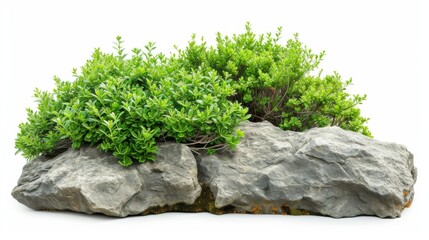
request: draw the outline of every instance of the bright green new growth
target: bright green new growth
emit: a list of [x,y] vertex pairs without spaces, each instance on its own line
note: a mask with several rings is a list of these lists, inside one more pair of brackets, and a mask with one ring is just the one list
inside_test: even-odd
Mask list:
[[217,45],[213,47],[208,47],[202,38],[201,44],[197,42],[194,35],[185,50],[180,50],[176,60],[188,70],[201,69],[206,72],[215,70],[219,75],[231,77],[235,82],[234,87],[238,92],[230,99],[237,100],[249,109],[252,121],[260,121],[267,120],[285,130],[303,131],[315,127],[336,126],[371,136],[369,129],[365,125],[368,119],[360,116],[360,110],[356,106],[366,99],[366,96],[355,95],[351,96],[344,91],[351,84],[351,80],[343,82],[340,76],[336,73],[327,76],[313,75],[325,53],[315,54],[300,42],[297,34],[284,45],[279,44],[281,27],[275,35],[270,33],[257,36],[252,31],[248,22],[245,33],[230,37],[218,34],[216,39]]
[[103,53],[97,48],[91,58],[81,69],[81,75],[74,70],[76,79],[73,83],[65,82],[55,78],[56,86],[53,93],[43,92],[36,89],[35,96],[39,103],[37,112],[28,109],[28,122],[20,124],[20,130],[16,142],[16,147],[26,158],[31,159],[43,153],[52,151],[61,139],[70,139],[75,149],[86,143],[96,145],[103,150],[113,152],[122,166],[130,166],[134,161],[143,162],[149,160],[153,161],[157,152],[156,141],[173,140],[186,143],[198,149],[207,149],[211,152],[228,146],[234,148],[244,134],[239,130],[234,130],[240,122],[248,118],[247,109],[227,98],[236,92],[230,84],[231,79],[219,77],[216,72],[185,71],[162,54],[153,54],[154,44],[148,43],[145,53],[139,49],[134,49],[132,58],[127,59],[121,46],[121,38],[117,37],[117,55]]
[[16,141],[16,147],[28,160],[53,151],[62,140],[71,140],[73,148],[78,148],[83,144],[97,145],[101,150],[113,152],[122,166],[128,166],[135,162],[153,161],[157,150],[155,142],[171,140],[184,143],[196,150],[205,149],[210,153],[227,147],[234,148],[245,134],[236,128],[240,122],[249,118],[253,121],[267,120],[285,130],[303,131],[310,128],[334,125],[370,136],[370,132],[365,124],[369,120],[360,115],[360,111],[356,106],[365,100],[366,96],[355,95],[351,96],[345,91],[351,80],[344,82],[337,73],[325,76],[313,75],[325,53],[315,54],[300,42],[296,35],[284,45],[279,44],[281,29],[275,34],[255,35],[247,23],[245,33],[229,37],[218,34],[216,47],[208,47],[204,41],[197,43],[194,35],[186,48],[169,57],[154,53],[155,46],[152,42],[145,46],[145,51],[134,49],[131,57],[127,59],[119,36],[115,46],[117,54],[106,54],[96,49],[79,73],[74,69],[75,82],[62,81],[55,77],[56,87],[52,93],[36,89],[35,94],[38,104],[37,112],[27,108],[28,121],[19,125],[20,129]]

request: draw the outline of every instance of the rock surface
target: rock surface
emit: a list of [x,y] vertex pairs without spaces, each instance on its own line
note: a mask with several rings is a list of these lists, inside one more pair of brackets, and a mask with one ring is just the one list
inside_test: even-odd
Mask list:
[[404,146],[392,143],[387,143],[368,138],[358,133],[343,130],[337,127],[317,128],[301,133],[281,130],[268,122],[248,123],[240,128],[247,134],[235,151],[227,151],[212,155],[202,155],[198,157],[199,175],[200,180],[209,186],[215,196],[215,206],[219,208],[230,205],[245,211],[265,213],[279,212],[286,207],[293,209],[302,209],[336,218],[363,215],[375,215],[381,217],[399,217],[403,209],[411,203],[414,194],[413,187],[416,180],[416,170],[413,164],[413,156]]
[[169,143],[162,143],[157,145],[160,153],[157,157],[155,162],[150,162],[143,164],[136,164],[127,168],[120,166],[112,155],[90,147],[84,147],[78,150],[69,149],[53,159],[47,159],[41,156],[24,166],[22,175],[18,182],[18,186],[13,189],[12,195],[20,202],[31,208],[38,210],[69,210],[91,214],[96,213],[120,217],[139,214],[153,207],[172,205],[179,203],[192,204],[202,191],[197,178],[197,168],[195,160],[189,148],[181,144]]
[[24,166],[22,175],[12,193],[18,201],[36,210],[69,210],[88,213],[100,213],[111,216],[123,217],[129,215],[149,214],[170,211],[200,212],[205,211],[218,214],[232,212],[286,214],[318,214],[336,217],[348,217],[362,215],[371,215],[394,218],[399,217],[403,209],[411,204],[414,195],[413,186],[416,180],[416,170],[413,164],[413,156],[405,147],[397,144],[381,142],[361,135],[334,127],[313,129],[303,133],[284,131],[267,122],[245,123],[240,127],[246,135],[234,151],[228,150],[211,155],[201,154],[194,157],[187,146],[175,143],[158,143],[159,153],[155,162],[134,165],[127,168],[120,166],[112,155],[89,147],[84,147],[78,150],[69,149],[52,159],[40,157],[30,162]]

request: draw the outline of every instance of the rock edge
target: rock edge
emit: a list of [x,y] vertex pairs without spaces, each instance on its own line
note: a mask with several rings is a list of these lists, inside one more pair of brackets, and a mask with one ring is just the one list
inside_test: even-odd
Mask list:
[[172,211],[189,212],[208,212],[218,214],[228,213],[279,214],[318,214],[337,218],[367,215],[388,218],[400,217],[403,209],[412,203],[417,172],[413,162],[413,155],[402,145],[374,140],[357,133],[343,130],[337,127],[316,128],[302,133],[282,130],[267,122],[254,123],[248,122],[239,126],[246,134],[235,151],[228,150],[209,155],[203,153],[194,156],[186,145],[175,143],[158,143],[159,153],[155,162],[134,165],[124,169],[111,154],[103,152],[91,147],[83,147],[77,150],[69,149],[52,159],[42,156],[26,164],[17,185],[11,195],[24,205],[36,210],[68,210],[90,214],[97,213],[117,217],[153,214]]

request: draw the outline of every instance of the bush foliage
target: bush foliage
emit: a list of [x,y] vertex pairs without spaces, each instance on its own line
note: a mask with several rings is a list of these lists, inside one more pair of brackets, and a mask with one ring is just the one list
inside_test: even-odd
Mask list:
[[76,80],[71,83],[55,78],[56,84],[53,94],[35,89],[35,97],[39,103],[37,111],[28,110],[28,122],[20,124],[20,130],[16,142],[16,147],[26,158],[31,159],[43,153],[52,151],[61,139],[71,139],[73,148],[79,148],[83,143],[96,144],[101,150],[110,151],[118,158],[121,165],[130,166],[134,161],[143,162],[154,159],[157,150],[155,142],[169,139],[212,151],[227,147],[235,148],[243,134],[240,130],[234,130],[240,122],[248,118],[247,109],[227,98],[235,93],[230,79],[221,77],[215,72],[186,71],[161,54],[153,54],[154,46],[151,42],[145,47],[146,51],[134,48],[132,57],[127,60],[119,38],[116,46],[117,54],[106,54],[96,49],[91,58],[81,69],[81,75],[74,70]]
[[188,46],[183,50],[179,50],[176,57],[181,66],[188,70],[202,69],[204,71],[216,71],[219,75],[231,77],[234,81],[234,88],[238,91],[231,99],[236,100],[249,109],[252,121],[260,121],[267,120],[285,130],[303,131],[314,127],[339,126],[344,129],[358,132],[371,137],[369,129],[365,125],[368,120],[360,115],[360,110],[356,106],[366,99],[366,95],[349,95],[345,90],[351,84],[352,80],[343,81],[340,75],[336,73],[321,77],[321,70],[318,75],[311,75],[318,67],[325,53],[316,54],[299,41],[297,33],[283,45],[279,43],[283,29],[279,28],[276,34],[268,33],[257,36],[251,29],[250,24],[246,23],[246,32],[230,37],[218,33],[216,40],[217,44],[213,47],[209,47],[204,40],[198,42],[194,34]]
[[217,45],[209,47],[204,40],[198,42],[194,34],[186,49],[179,49],[170,56],[155,52],[154,43],[147,44],[144,50],[133,48],[131,57],[126,57],[121,38],[117,38],[115,54],[103,53],[97,48],[81,70],[73,69],[75,80],[70,82],[54,77],[56,86],[52,93],[35,89],[35,96],[38,106],[36,111],[27,108],[28,121],[19,125],[20,130],[16,140],[16,147],[28,160],[53,151],[62,140],[72,141],[72,147],[77,148],[84,144],[95,145],[105,151],[110,151],[118,158],[121,165],[128,166],[135,162],[153,161],[157,150],[155,142],[170,140],[184,143],[195,149],[207,149],[210,153],[226,147],[234,148],[244,135],[237,127],[240,122],[249,118],[254,121],[267,120],[286,130],[302,131],[310,128],[334,125],[371,136],[365,124],[368,119],[361,116],[357,105],[362,103],[367,96],[350,95],[345,91],[351,80],[345,81],[336,73],[327,76],[313,75],[325,53],[315,54],[300,42],[297,34],[284,45],[280,45],[281,29],[275,34],[254,35],[248,23],[243,34],[230,36],[217,35]]

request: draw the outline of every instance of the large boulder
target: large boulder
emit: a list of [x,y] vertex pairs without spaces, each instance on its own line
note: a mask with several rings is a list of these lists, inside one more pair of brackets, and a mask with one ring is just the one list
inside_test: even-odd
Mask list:
[[120,166],[112,155],[98,150],[92,147],[83,147],[77,150],[70,149],[51,159],[40,157],[26,164],[17,185],[11,194],[20,202],[35,210],[69,210],[87,213],[100,213],[111,216],[123,217],[129,215],[160,213],[168,211],[207,212],[219,214],[232,212],[286,214],[320,214],[338,218],[362,215],[372,215],[392,218],[399,217],[403,209],[411,204],[414,195],[413,186],[416,180],[416,170],[413,164],[413,156],[404,146],[393,143],[387,143],[368,138],[358,133],[343,130],[337,127],[319,128],[300,133],[282,130],[267,122],[254,123],[246,122],[239,127],[246,133],[236,150],[227,150],[208,155],[204,153],[194,155],[186,145],[175,143],[158,143],[159,152],[155,162],[136,164],[127,168]]
[[416,180],[416,170],[413,164],[413,155],[402,145],[377,141],[357,133],[343,130],[337,127],[317,128],[301,133],[281,130],[268,122],[243,124],[241,128],[246,135],[235,151],[226,151],[211,155],[203,154],[197,157],[200,181],[209,186],[215,198],[216,208],[231,206],[244,211],[262,213],[279,213],[287,210],[300,209],[337,218],[364,215],[375,215],[383,218],[388,217],[392,218],[399,217],[404,207],[409,206],[414,195],[413,186]]
[[192,204],[202,191],[197,178],[197,168],[195,159],[188,147],[182,144],[170,143],[158,143],[159,153],[155,162],[148,162],[144,164],[136,164],[127,168],[120,166],[111,154],[103,152],[91,147],[83,147],[77,150],[70,149],[54,158],[39,157],[25,165],[17,186],[13,190],[12,195],[20,202],[31,208],[38,210],[69,210],[91,214],[100,213],[111,216],[123,217],[129,215],[140,214],[149,209],[166,205],[174,205],[179,203]]

